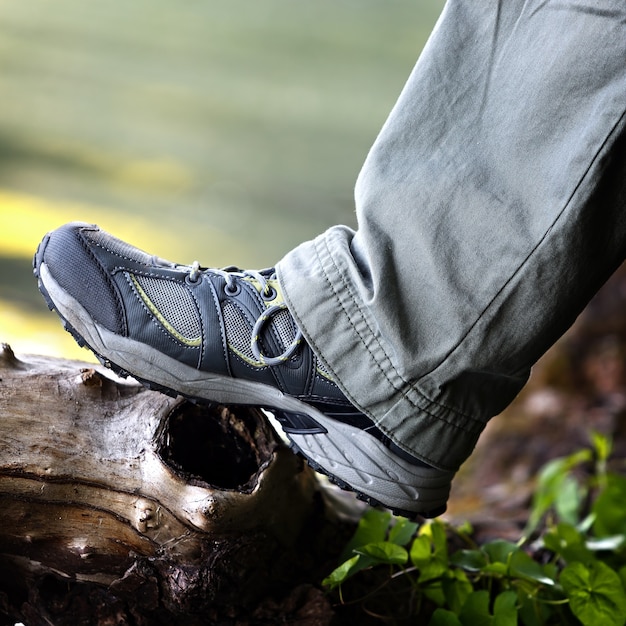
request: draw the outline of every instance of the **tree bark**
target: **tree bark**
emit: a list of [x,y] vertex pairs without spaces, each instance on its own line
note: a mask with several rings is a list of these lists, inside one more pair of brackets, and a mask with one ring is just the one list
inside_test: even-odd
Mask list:
[[313,588],[299,587],[306,565],[319,561],[318,544],[301,540],[307,536],[324,537],[323,510],[312,471],[279,440],[260,409],[196,405],[146,389],[133,381],[120,380],[106,369],[79,362],[32,356],[17,358],[5,343],[0,351],[0,612],[6,624],[20,621],[30,626],[41,624],[246,624],[246,615],[269,610],[264,600],[295,590],[288,602],[293,614],[315,615],[315,621],[294,623],[327,624],[330,609]]

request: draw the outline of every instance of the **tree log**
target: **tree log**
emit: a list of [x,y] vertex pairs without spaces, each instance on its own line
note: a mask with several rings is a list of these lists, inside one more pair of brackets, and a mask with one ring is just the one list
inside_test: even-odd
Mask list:
[[[80,362],[33,356],[17,358],[5,343],[0,354],[0,610],[5,623],[46,624],[206,624],[247,623],[243,617],[278,589],[296,589],[298,571],[304,567],[302,536],[306,525],[324,526],[314,473],[280,441],[260,409],[202,406],[146,389],[133,381],[121,380],[104,368]],[[328,618],[328,606],[316,599],[318,616],[317,624]],[[297,591],[309,603],[314,590]],[[317,548],[308,544],[309,561]],[[291,599],[294,612],[303,608]]]

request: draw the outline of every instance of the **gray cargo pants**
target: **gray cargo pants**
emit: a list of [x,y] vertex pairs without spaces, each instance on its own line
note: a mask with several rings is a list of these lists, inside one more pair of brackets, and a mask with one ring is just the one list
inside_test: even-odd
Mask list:
[[339,225],[290,252],[277,266],[289,307],[307,338],[349,398],[400,446],[437,467],[455,470],[471,452],[487,421],[506,407],[525,384],[532,365],[570,325],[596,291],[623,260],[626,247],[626,2],[622,0],[450,0],[404,89],[369,154],[356,185],[357,232]]

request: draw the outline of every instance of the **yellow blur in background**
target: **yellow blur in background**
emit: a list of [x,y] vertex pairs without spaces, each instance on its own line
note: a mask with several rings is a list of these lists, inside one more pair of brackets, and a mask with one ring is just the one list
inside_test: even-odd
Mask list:
[[[65,203],[17,192],[4,190],[0,192],[0,259],[11,267],[0,270],[3,286],[0,296],[0,341],[9,343],[17,352],[45,354],[95,361],[89,351],[80,349],[70,336],[64,332],[56,315],[47,312],[47,306],[38,292],[35,278],[30,271],[34,252],[45,233],[66,222],[79,221],[94,223],[145,250],[170,250],[173,258],[191,262],[184,238],[171,237],[159,224],[131,214],[104,208],[69,202]],[[237,247],[218,233],[205,232],[207,237],[223,246],[223,253]]]

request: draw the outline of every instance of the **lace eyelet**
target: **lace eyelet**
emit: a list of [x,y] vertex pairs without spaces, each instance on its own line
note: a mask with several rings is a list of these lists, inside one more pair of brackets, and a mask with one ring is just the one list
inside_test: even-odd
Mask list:
[[237,283],[232,283],[230,286],[227,282],[224,286],[224,293],[228,296],[233,297],[238,295],[241,291],[241,287],[242,286]]
[[273,300],[276,298],[277,294],[277,290],[273,287],[267,287],[266,290],[261,291],[261,297],[264,301],[268,302]]
[[199,262],[196,259],[189,268],[189,273],[185,275],[185,282],[190,286],[196,285],[201,281],[202,275],[201,267]]

